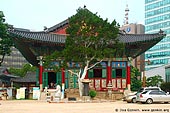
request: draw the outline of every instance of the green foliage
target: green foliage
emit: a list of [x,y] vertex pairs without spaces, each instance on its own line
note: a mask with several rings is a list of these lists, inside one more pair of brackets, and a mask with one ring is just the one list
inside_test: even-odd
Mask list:
[[131,89],[132,91],[136,91],[140,88],[142,87],[142,83],[140,79],[141,74],[137,68],[133,67],[131,67]]
[[9,25],[5,23],[5,21],[4,16],[2,11],[0,11],[0,40],[1,38],[0,43],[0,55],[2,55],[1,59],[0,60],[0,67],[3,62],[5,55],[10,55],[11,50],[10,49],[12,45],[13,47],[13,42],[12,41],[9,37],[8,31],[7,30],[9,26]]
[[168,92],[170,92],[170,82],[163,82],[160,87],[163,91]]
[[155,76],[147,78],[146,82],[147,86],[159,86],[163,81],[162,76],[158,75],[155,75]]
[[90,90],[89,92],[89,96],[93,99],[97,94],[98,93],[94,90]]
[[22,77],[26,75],[26,73],[30,71],[31,72],[35,72],[36,71],[36,67],[32,66],[29,64],[25,64],[21,69],[15,68],[10,68],[9,71],[10,73],[15,75],[18,76]]
[[[95,63],[102,59],[107,58],[112,58],[118,56],[123,56],[124,54],[124,44],[119,42],[118,37],[119,30],[119,26],[117,22],[114,20],[113,22],[109,23],[107,19],[105,20],[104,20],[95,14],[94,14],[87,9],[85,8],[79,8],[77,11],[76,15],[74,15],[70,18],[69,19],[69,25],[67,29],[66,28],[66,32],[68,35],[66,39],[64,51],[57,51],[55,52],[51,55],[46,57],[45,60],[45,64],[44,64],[46,68],[51,68],[57,71],[62,69],[60,68],[65,67],[66,67],[68,62],[79,62],[82,67],[86,65],[90,65]],[[59,66],[57,66],[53,63],[51,62],[55,62],[57,61],[61,62]]]
[[104,20],[95,14],[94,14],[87,9],[85,8],[80,8],[77,10],[77,14],[72,16],[69,20],[69,25],[67,29],[66,30],[67,34],[69,34],[66,40],[66,47],[64,50],[65,61],[73,61],[77,62],[88,61],[92,61],[95,59],[112,58],[114,57],[123,55],[124,50],[124,46],[121,42],[120,44],[118,38],[119,29],[119,25],[117,24],[115,20],[111,23],[109,23],[107,19],[105,20]]

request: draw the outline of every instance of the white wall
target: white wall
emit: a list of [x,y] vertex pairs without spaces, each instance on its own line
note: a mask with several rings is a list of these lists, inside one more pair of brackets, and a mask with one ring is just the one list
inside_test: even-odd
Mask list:
[[145,74],[146,78],[151,77],[157,75],[163,76],[162,77],[165,82],[165,66],[160,66],[162,67],[156,67],[158,68],[151,69],[147,71],[145,71]]

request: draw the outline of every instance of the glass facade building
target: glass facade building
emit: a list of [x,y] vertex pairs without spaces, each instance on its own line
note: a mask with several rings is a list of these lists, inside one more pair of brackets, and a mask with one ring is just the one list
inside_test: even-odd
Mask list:
[[153,47],[149,49],[149,50],[145,52],[145,60],[149,60],[150,62],[150,64],[146,64],[145,69],[147,70],[164,65],[168,64],[170,61],[170,0],[145,0],[145,32],[146,34],[155,33],[160,31],[160,29],[164,31],[167,34],[166,37]]
[[166,66],[165,69],[165,78],[166,76],[165,82],[170,82],[170,66]]

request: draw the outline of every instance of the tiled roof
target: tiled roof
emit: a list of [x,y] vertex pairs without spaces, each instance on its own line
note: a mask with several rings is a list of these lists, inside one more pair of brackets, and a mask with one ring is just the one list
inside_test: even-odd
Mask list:
[[[58,43],[62,43],[64,44],[66,39],[66,35],[54,34],[47,32],[33,32],[14,30],[16,29],[12,30],[9,30],[9,33],[20,38],[24,38],[29,39],[42,41],[47,42]],[[153,34],[119,34],[118,38],[121,42],[126,43],[133,43],[153,40],[162,39],[165,34],[160,33],[157,33]]]
[[11,81],[16,82],[21,82],[19,83],[24,82],[31,83],[29,82],[34,83],[36,82],[36,73],[34,72],[28,72],[24,77],[16,78],[12,78]]
[[17,78],[19,77],[11,74],[9,74],[9,73],[7,69],[8,68],[0,67],[0,80],[8,82],[11,82],[9,81],[13,78]]
[[14,30],[9,30],[8,32],[14,36],[21,38],[24,38],[29,39],[42,41],[46,42],[50,42],[48,43],[52,42],[55,43],[53,42],[58,43],[65,43],[66,35],[62,35],[49,33],[45,32],[35,32],[21,31],[13,29]]
[[154,34],[120,34],[119,36],[119,40],[124,43],[128,43],[141,42],[155,40],[162,39],[165,35],[166,34],[156,33]]
[[[48,49],[50,49],[52,53],[53,50],[62,49],[58,47],[60,46],[54,46],[60,44],[62,45],[59,47],[64,47],[65,41],[67,36],[65,35],[54,34],[47,32],[35,32],[20,30],[12,29],[8,31],[11,36],[13,37],[15,42],[16,42],[16,46],[27,60],[33,65],[36,66],[38,66],[38,59],[37,61],[36,57],[44,54],[49,54],[50,52]],[[126,55],[126,56],[135,58],[142,53],[143,53],[150,48],[156,44],[163,39],[166,35],[160,32],[161,33],[149,34],[133,34],[119,33],[118,38],[121,41],[119,42],[125,43]],[[42,45],[47,48],[47,50],[49,51],[44,51],[44,53],[43,53],[36,48],[41,48]],[[40,46],[35,46],[38,44]]]
[[66,26],[64,25],[68,25],[69,21],[68,19],[66,20],[65,20],[62,22],[51,27],[47,29],[47,32],[52,32],[60,28]]

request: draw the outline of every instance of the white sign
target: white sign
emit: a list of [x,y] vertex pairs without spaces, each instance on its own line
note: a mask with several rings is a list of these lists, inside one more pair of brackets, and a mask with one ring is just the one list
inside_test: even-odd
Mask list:
[[17,89],[16,99],[20,99],[20,89]]
[[26,87],[22,87],[19,89],[17,89],[16,99],[25,99],[25,91]]
[[19,96],[20,94],[20,99],[25,99],[25,89],[27,88],[23,87],[21,88],[20,89],[20,93]]
[[33,87],[33,99],[39,99],[40,95],[40,91],[39,87]]

